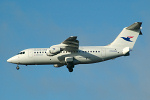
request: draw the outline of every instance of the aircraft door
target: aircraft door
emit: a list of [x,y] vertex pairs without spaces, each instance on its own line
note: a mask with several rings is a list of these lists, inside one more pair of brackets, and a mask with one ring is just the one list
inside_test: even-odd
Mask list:
[[28,51],[28,55],[31,59],[33,56],[33,51],[31,50]]
[[105,57],[106,56],[106,52],[105,49],[102,49],[101,52],[102,57]]

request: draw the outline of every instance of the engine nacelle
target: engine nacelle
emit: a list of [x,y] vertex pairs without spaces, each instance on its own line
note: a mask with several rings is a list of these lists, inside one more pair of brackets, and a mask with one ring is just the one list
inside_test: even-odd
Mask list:
[[59,47],[55,47],[54,46],[50,47],[50,48],[49,52],[53,54],[55,54],[60,53],[61,49]]
[[64,66],[64,64],[54,64],[54,67],[60,67]]
[[61,48],[60,47],[52,46],[48,49],[47,49],[46,53],[48,56],[52,56],[57,54],[61,52]]

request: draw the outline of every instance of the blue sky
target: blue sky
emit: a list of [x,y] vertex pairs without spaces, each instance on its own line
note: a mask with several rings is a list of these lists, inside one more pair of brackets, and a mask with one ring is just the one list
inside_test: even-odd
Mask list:
[[[44,100],[42,99],[59,100],[97,100],[149,100],[150,96],[150,63],[149,65],[150,57],[150,53],[149,55],[150,47],[149,41],[150,35],[150,9],[150,0],[125,0],[123,1],[115,0],[47,0],[9,0],[1,0],[0,3],[0,56],[0,100]],[[78,36],[78,40],[80,41],[80,45],[92,45],[90,46],[106,45],[113,41],[123,28],[128,26],[137,21],[143,22],[142,28],[143,35],[139,37],[131,54],[129,57],[123,57],[113,60],[94,64],[80,65],[75,66],[73,73],[69,73],[66,67],[55,68],[51,65],[29,66],[20,65],[21,69],[17,72],[15,64],[11,64],[6,62],[7,59],[13,56],[23,49],[32,48],[47,48],[53,45],[61,42],[70,36]]]

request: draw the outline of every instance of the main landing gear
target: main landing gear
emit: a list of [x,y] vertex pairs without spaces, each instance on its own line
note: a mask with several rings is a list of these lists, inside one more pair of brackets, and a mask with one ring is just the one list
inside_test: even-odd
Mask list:
[[69,72],[73,72],[74,65],[72,63],[68,63],[67,66]]
[[16,69],[19,70],[21,68],[17,65]]

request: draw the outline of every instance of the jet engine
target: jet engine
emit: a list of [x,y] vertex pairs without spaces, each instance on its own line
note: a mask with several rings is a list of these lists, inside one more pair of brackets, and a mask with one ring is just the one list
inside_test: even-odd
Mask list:
[[48,49],[47,48],[46,54],[49,56],[53,56],[61,52],[61,48],[60,47],[52,46]]

